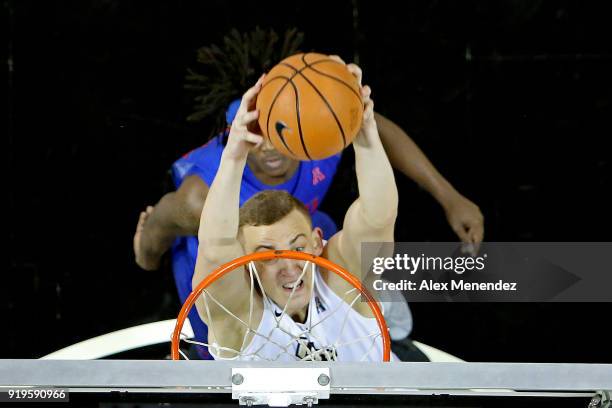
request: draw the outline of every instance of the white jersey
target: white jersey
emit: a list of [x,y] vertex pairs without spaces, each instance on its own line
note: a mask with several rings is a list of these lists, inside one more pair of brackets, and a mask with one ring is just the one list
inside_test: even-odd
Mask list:
[[[382,338],[375,318],[366,318],[354,310],[350,305],[358,294],[357,289],[348,294],[345,301],[333,292],[325,282],[317,269],[314,275],[314,289],[309,305],[308,317],[304,323],[297,323],[270,299],[264,299],[264,309],[257,333],[236,360],[260,360],[283,361],[310,360],[321,361],[382,361]],[[210,350],[216,359],[213,345]]]

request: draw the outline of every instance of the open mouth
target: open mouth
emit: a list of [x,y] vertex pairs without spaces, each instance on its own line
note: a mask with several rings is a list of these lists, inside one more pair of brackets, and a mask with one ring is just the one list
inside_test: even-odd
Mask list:
[[292,292],[294,287],[295,287],[295,292],[296,292],[303,288],[304,283],[303,279],[299,279],[301,280],[282,285],[283,288],[285,292],[291,293]]

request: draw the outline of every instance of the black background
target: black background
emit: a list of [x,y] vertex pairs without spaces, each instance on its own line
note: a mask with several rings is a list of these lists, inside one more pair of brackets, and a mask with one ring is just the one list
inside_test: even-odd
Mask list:
[[[158,1],[61,1],[5,0],[1,3],[2,117],[7,192],[5,212],[8,264],[2,276],[0,358],[35,358],[75,342],[121,328],[175,316],[179,306],[170,271],[144,273],[133,263],[132,236],[139,211],[162,196],[167,169],[178,156],[202,144],[210,133],[210,123],[190,124],[184,120],[191,111],[191,100],[182,88],[186,68],[195,66],[195,49],[219,41],[233,26],[243,31],[258,25],[282,30],[296,25],[307,34],[303,49],[335,54],[360,62],[378,110],[402,126],[457,189],[480,206],[486,218],[487,241],[609,241],[611,169],[609,143],[612,106],[612,29],[609,2],[519,0],[413,1],[300,1],[292,2]],[[609,304],[422,304],[412,305],[415,321],[414,338],[471,361],[580,362],[612,363],[612,351],[603,331],[612,310]],[[398,174],[401,199],[396,239],[402,241],[455,240],[438,203],[411,181]],[[355,184],[349,152],[323,207],[338,220],[355,196]]]

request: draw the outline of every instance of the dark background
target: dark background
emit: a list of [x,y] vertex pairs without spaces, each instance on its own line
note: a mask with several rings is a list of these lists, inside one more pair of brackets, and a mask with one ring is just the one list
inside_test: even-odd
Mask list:
[[[195,49],[219,41],[233,26],[244,32],[258,25],[279,30],[297,25],[306,35],[303,49],[342,55],[343,59],[359,61],[379,110],[403,127],[458,190],[476,202],[485,214],[487,241],[609,241],[611,169],[609,143],[612,108],[612,28],[609,2],[519,0],[413,1],[314,1],[279,2],[171,1],[62,1],[4,0],[1,4],[2,133],[6,135],[5,217],[8,263],[2,273],[0,358],[35,358],[75,342],[132,325],[174,317],[179,307],[170,271],[146,273],[133,263],[132,237],[139,211],[162,196],[167,169],[178,156],[202,144],[210,133],[210,123],[186,123],[192,101],[182,88],[186,68],[195,66]],[[412,305],[415,321],[414,338],[471,361],[580,362],[612,363],[612,351],[603,331],[612,311],[610,304],[419,304]],[[413,183],[400,175],[401,207],[396,239],[406,241],[449,241],[455,238],[438,203]],[[323,208],[337,217],[348,207],[356,190],[348,153]]]

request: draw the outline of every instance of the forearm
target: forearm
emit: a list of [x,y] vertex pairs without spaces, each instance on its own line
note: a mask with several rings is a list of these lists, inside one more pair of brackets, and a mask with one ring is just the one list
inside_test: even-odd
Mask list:
[[376,121],[379,126],[380,137],[390,162],[392,166],[414,181],[427,191],[439,202],[443,205],[456,191],[453,187],[438,171],[422,151],[406,133],[398,126],[393,122],[379,114],[375,114]]
[[216,247],[235,244],[238,235],[239,219],[239,202],[241,181],[246,163],[246,157],[238,159],[226,157],[224,153],[217,174],[211,186],[200,217],[200,228],[198,234],[201,246]]
[[381,226],[394,222],[397,213],[398,199],[398,194],[393,171],[382,144],[375,124],[363,129],[363,134],[355,140],[353,144],[355,152],[355,162],[359,193],[359,202],[363,216],[370,225]]

